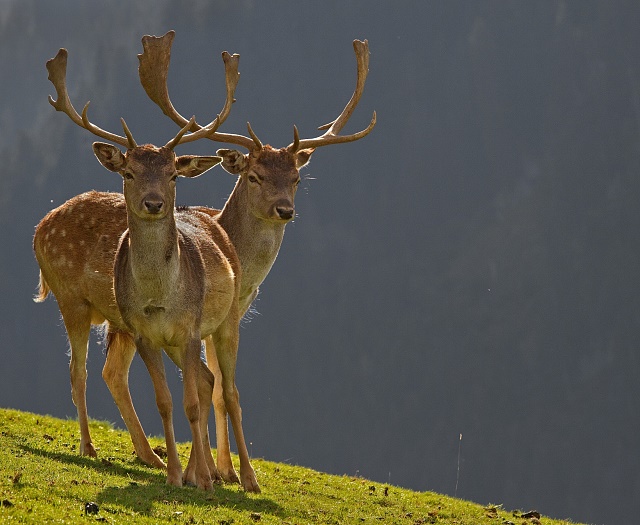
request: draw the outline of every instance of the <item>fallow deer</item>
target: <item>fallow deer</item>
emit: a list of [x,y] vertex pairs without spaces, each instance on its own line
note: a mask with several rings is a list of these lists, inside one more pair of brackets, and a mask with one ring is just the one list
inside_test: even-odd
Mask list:
[[[294,218],[294,198],[300,177],[299,172],[319,143],[307,144],[308,151],[292,152],[294,143],[281,150],[262,145],[248,125],[250,138],[216,132],[211,138],[239,145],[249,150],[248,156],[234,150],[221,150],[224,169],[239,176],[236,185],[218,219],[234,244],[242,265],[240,312],[245,313],[258,292],[258,288],[274,263],[282,241],[286,224]],[[43,220],[43,229],[56,229],[58,238],[62,229],[82,225],[89,209],[99,216],[103,213],[111,213],[113,222],[99,223],[99,230],[75,232],[85,254],[95,254],[86,258],[86,270],[65,281],[65,273],[72,269],[63,268],[58,273],[51,271],[47,279],[53,279],[59,289],[64,288],[69,305],[87,303],[101,311],[108,311],[108,304],[114,304],[111,290],[106,289],[111,275],[107,262],[113,258],[119,237],[126,227],[126,213],[122,195],[92,192],[73,198],[60,208],[70,208]],[[111,339],[103,374],[130,433],[138,456],[147,463],[158,466],[164,465],[149,446],[132,404],[128,384],[128,372],[135,350],[132,340],[122,332],[116,332]],[[172,31],[160,38],[147,36],[143,38],[144,53],[140,57],[140,79],[149,96],[177,123],[187,122],[171,106],[166,87],[171,45],[174,35]],[[217,460],[219,473],[226,481],[238,481],[231,460],[226,419],[226,407],[220,369],[212,340],[206,338],[207,362],[217,379],[214,385],[214,402],[218,455]],[[368,70],[368,46],[366,42],[354,41],[357,60],[357,85],[353,97],[331,130],[324,135],[327,140],[342,129],[360,99]],[[76,346],[86,353],[89,324],[87,319],[83,324],[86,337],[69,334],[73,357],[74,340],[81,340]],[[356,134],[332,139],[332,143],[359,139],[369,133],[375,124],[375,115],[366,130]],[[104,293],[99,298],[96,293],[88,294],[86,289],[102,285]],[[41,292],[38,300],[44,300],[49,289],[42,289],[46,282],[41,274]],[[217,216],[220,211],[197,206],[197,210]],[[102,322],[98,316],[94,323]],[[99,280],[92,276],[104,276]]]
[[[115,308],[112,286],[106,284],[108,277],[82,279],[87,286],[78,301],[71,300],[67,271],[84,265],[78,255],[86,254],[87,241],[100,252],[93,262],[104,271],[107,252],[113,255],[112,239],[95,231],[97,211],[117,214],[118,202],[94,211],[91,204],[105,201],[95,192],[85,195],[93,197],[90,203],[76,197],[50,214],[38,225],[33,246],[41,268],[40,300],[52,289],[58,300],[72,346],[72,390],[82,429],[86,406],[84,395],[87,370],[77,364],[86,360],[88,330],[91,323],[108,322],[109,339],[131,340],[131,332],[135,333],[140,353],[152,377],[167,439],[169,484],[181,484],[182,476],[171,425],[171,401],[158,348],[162,346],[184,372],[185,409],[193,434],[192,456],[184,478],[204,488],[211,487],[211,474],[218,477],[206,434],[206,417],[211,401],[213,376],[200,360],[200,334],[215,341],[224,376],[226,382],[231,384],[228,411],[239,416],[240,408],[234,380],[239,321],[238,300],[240,268],[236,253],[225,232],[207,213],[189,210],[174,215],[176,176],[195,176],[221,161],[219,157],[174,156],[173,148],[179,144],[199,139],[213,132],[228,115],[237,81],[237,58],[224,54],[227,76],[227,100],[222,113],[208,125],[191,134],[186,126],[164,147],[138,146],[122,120],[126,138],[105,131],[90,123],[87,117],[87,105],[80,116],[70,103],[66,88],[66,50],[61,50],[56,57],[48,62],[49,77],[56,88],[58,100],[49,99],[55,108],[66,113],[75,123],[101,137],[126,147],[126,154],[110,144],[94,143],[94,152],[103,165],[123,175],[129,227],[120,244],[114,275],[119,313]],[[259,487],[246,450],[241,424],[234,426],[241,462],[241,476],[246,490],[258,492]],[[77,217],[69,221],[80,235],[68,246],[57,243],[68,234],[55,228],[65,226],[62,218],[81,209],[91,217],[82,227]],[[143,236],[130,247],[129,239],[138,239],[139,231],[152,232],[157,242]],[[140,426],[129,397],[130,414]],[[96,455],[92,447],[82,452]],[[79,343],[77,360],[74,341]],[[127,373],[132,355],[124,366]],[[79,269],[84,278],[88,268]],[[140,427],[143,441],[149,446]]]
[[[309,161],[316,148],[327,145],[355,141],[368,135],[376,124],[375,110],[368,126],[361,131],[348,135],[338,135],[354,111],[363,93],[368,72],[369,58],[368,41],[353,40],[353,45],[357,62],[357,81],[353,95],[337,119],[318,128],[327,131],[319,137],[301,140],[295,125],[293,142],[286,147],[278,149],[263,144],[247,122],[249,137],[215,131],[207,136],[210,140],[238,145],[248,150],[247,155],[233,149],[219,149],[216,153],[223,158],[222,165],[227,172],[238,176],[237,184],[217,219],[228,234],[236,249],[242,265],[242,275],[240,297],[240,311],[244,315],[257,295],[258,289],[274,263],[283,239],[286,224],[295,217],[294,199],[300,178],[300,171]],[[140,80],[149,97],[180,127],[189,125],[189,121],[176,111],[168,95],[167,80],[173,34],[168,34],[161,37],[145,37],[145,51],[140,57]],[[208,338],[206,342],[207,364],[215,376],[213,401],[216,427],[218,469],[225,480],[236,480],[231,461],[224,400],[225,388],[215,349]],[[196,131],[202,128],[195,123],[189,130]]]
[[211,489],[211,477],[203,446],[202,424],[207,418],[213,386],[213,375],[204,373],[200,367],[201,336],[215,335],[220,350],[229,356],[237,354],[239,316],[238,307],[239,263],[228,237],[209,215],[196,212],[175,219],[175,184],[178,176],[195,177],[219,162],[220,157],[176,157],[173,148],[180,142],[177,138],[160,148],[148,145],[141,147],[131,146],[124,155],[115,145],[94,142],[94,152],[104,167],[122,175],[128,228],[121,237],[114,264],[114,289],[117,305],[127,326],[135,335],[136,347],[147,367],[153,381],[159,411],[162,418],[167,446],[168,484],[182,485],[182,472],[173,431],[171,396],[167,385],[161,353],[162,348],[183,371],[184,395],[184,410],[190,425],[193,438],[192,452],[195,482],[198,487]]

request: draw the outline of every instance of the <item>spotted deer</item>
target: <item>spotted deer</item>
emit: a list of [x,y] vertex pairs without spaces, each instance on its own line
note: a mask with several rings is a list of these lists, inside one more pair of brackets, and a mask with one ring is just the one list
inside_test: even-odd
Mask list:
[[[240,293],[240,310],[243,315],[247,311],[274,262],[282,242],[286,224],[294,218],[294,200],[300,177],[300,170],[308,161],[315,148],[325,144],[357,140],[369,133],[375,124],[375,113],[367,129],[353,135],[338,136],[361,97],[368,70],[368,42],[354,41],[357,63],[357,84],[353,97],[331,129],[312,143],[301,143],[294,126],[294,142],[285,148],[277,149],[262,144],[248,124],[249,137],[216,132],[206,138],[238,145],[249,150],[247,155],[235,150],[220,150],[224,169],[238,177],[235,187],[222,211],[204,207],[193,208],[215,217],[228,234],[240,259],[242,270]],[[96,302],[96,295],[87,297],[85,280],[99,275],[105,277],[99,281],[104,287],[110,278],[108,260],[113,258],[119,237],[126,227],[126,213],[123,197],[115,194],[91,192],[73,198],[60,208],[70,205],[72,210],[49,219],[48,229],[57,227],[64,221],[79,225],[86,224],[81,218],[87,208],[111,214],[114,222],[101,224],[99,230],[89,237],[86,232],[76,234],[83,242],[83,252],[97,254],[87,259],[85,274],[78,272],[64,284],[71,302]],[[137,454],[146,463],[158,466],[164,465],[151,450],[134,410],[128,388],[128,372],[135,350],[132,340],[121,331],[107,336],[111,341],[102,375],[107,383],[128,428]],[[143,40],[144,53],[140,56],[140,79],[147,93],[177,124],[186,125],[187,121],[177,113],[170,102],[166,86],[173,31],[160,38],[145,36]],[[227,481],[238,481],[231,459],[226,418],[226,401],[215,346],[210,338],[206,338],[207,363],[216,377],[213,394],[218,452],[217,465],[220,475]],[[100,311],[106,311],[110,300],[114,305],[112,294],[105,286]],[[81,339],[79,346],[86,358],[87,338]],[[63,271],[53,275],[58,283],[64,282],[64,275]],[[73,336],[69,333],[73,351]],[[40,300],[47,294],[41,291]]]
[[[65,113],[77,124],[98,136],[127,148],[125,153],[112,144],[94,143],[94,153],[103,166],[122,175],[127,229],[120,240],[112,268],[113,286],[107,284],[108,278],[84,279],[85,296],[75,302],[70,296],[68,271],[78,267],[82,278],[89,271],[79,255],[93,242],[102,251],[97,257],[104,270],[105,253],[114,254],[111,243],[94,229],[100,218],[106,224],[118,207],[94,207],[78,198],[55,210],[38,225],[33,245],[41,268],[40,300],[51,290],[56,294],[72,345],[71,371],[73,396],[80,416],[87,413],[83,397],[87,371],[76,363],[86,358],[88,331],[91,323],[107,321],[108,340],[133,340],[152,378],[167,442],[167,483],[181,485],[183,474],[177,453],[173,431],[171,398],[166,382],[160,348],[184,371],[184,407],[193,435],[192,453],[183,479],[207,490],[213,478],[219,478],[211,453],[205,421],[212,399],[213,375],[200,359],[200,340],[209,336],[216,348],[223,380],[227,386],[230,412],[239,449],[241,478],[246,491],[260,491],[246,448],[241,423],[239,400],[235,386],[235,366],[238,342],[240,265],[235,250],[226,233],[210,214],[192,210],[175,213],[175,182],[178,176],[195,177],[220,162],[221,157],[176,156],[173,150],[177,145],[202,138],[215,131],[229,113],[237,78],[237,58],[224,54],[227,76],[227,100],[221,114],[209,124],[192,133],[187,131],[194,119],[163,147],[137,145],[123,120],[124,137],[105,131],[91,123],[87,116],[88,103],[80,116],[70,103],[66,88],[66,49],[46,64],[59,99],[50,101],[56,109]],[[86,213],[97,219],[92,226],[81,225],[79,217],[69,222],[81,235],[70,239],[83,246],[61,253],[64,248],[56,241],[70,233],[55,219],[75,214]],[[75,335],[81,343],[78,360],[73,343]],[[98,289],[91,289],[91,283],[99,283]],[[95,448],[84,453],[95,454]]]

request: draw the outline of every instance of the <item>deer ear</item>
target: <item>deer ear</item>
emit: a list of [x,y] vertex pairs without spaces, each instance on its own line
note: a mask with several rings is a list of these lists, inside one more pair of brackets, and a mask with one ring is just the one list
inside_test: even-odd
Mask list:
[[238,175],[246,169],[248,164],[247,156],[236,150],[228,149],[219,149],[215,153],[222,157],[222,166],[225,171],[234,175]]
[[179,176],[192,178],[197,177],[204,173],[214,166],[218,164],[222,161],[222,158],[217,156],[202,156],[184,155],[176,158],[176,169]]
[[315,148],[311,148],[307,149],[301,150],[296,153],[296,168],[299,169],[305,166],[309,161],[311,156],[315,150]]
[[107,169],[113,172],[120,173],[125,164],[125,157],[119,148],[110,144],[99,142],[95,142],[92,146],[95,155],[101,164]]

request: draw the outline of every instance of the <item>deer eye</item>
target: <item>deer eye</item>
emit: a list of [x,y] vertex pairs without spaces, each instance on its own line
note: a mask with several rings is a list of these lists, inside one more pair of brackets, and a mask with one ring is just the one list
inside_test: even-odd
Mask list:
[[177,180],[178,176],[177,172],[176,174],[172,175],[170,179],[171,182],[175,182]]
[[134,179],[134,175],[131,172],[127,171],[124,174],[124,178],[127,180],[132,180]]
[[251,174],[248,177],[248,179],[251,183],[260,184],[261,181],[255,175]]
[[300,184],[301,180],[299,176],[298,179],[294,182],[294,186],[296,186],[296,187]]

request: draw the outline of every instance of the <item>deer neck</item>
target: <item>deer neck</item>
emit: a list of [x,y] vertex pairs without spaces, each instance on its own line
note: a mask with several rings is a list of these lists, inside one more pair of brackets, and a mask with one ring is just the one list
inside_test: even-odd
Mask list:
[[138,292],[144,296],[153,297],[158,297],[170,292],[179,272],[179,259],[178,234],[174,216],[171,214],[164,218],[156,220],[146,220],[129,217],[129,263],[132,276]]
[[283,239],[286,223],[265,220],[258,217],[252,212],[248,201],[244,178],[239,177],[235,187],[219,216],[218,222],[225,230],[235,248],[242,267],[242,278],[240,296],[241,308],[244,302],[252,300],[254,293],[268,274],[277,256]]

